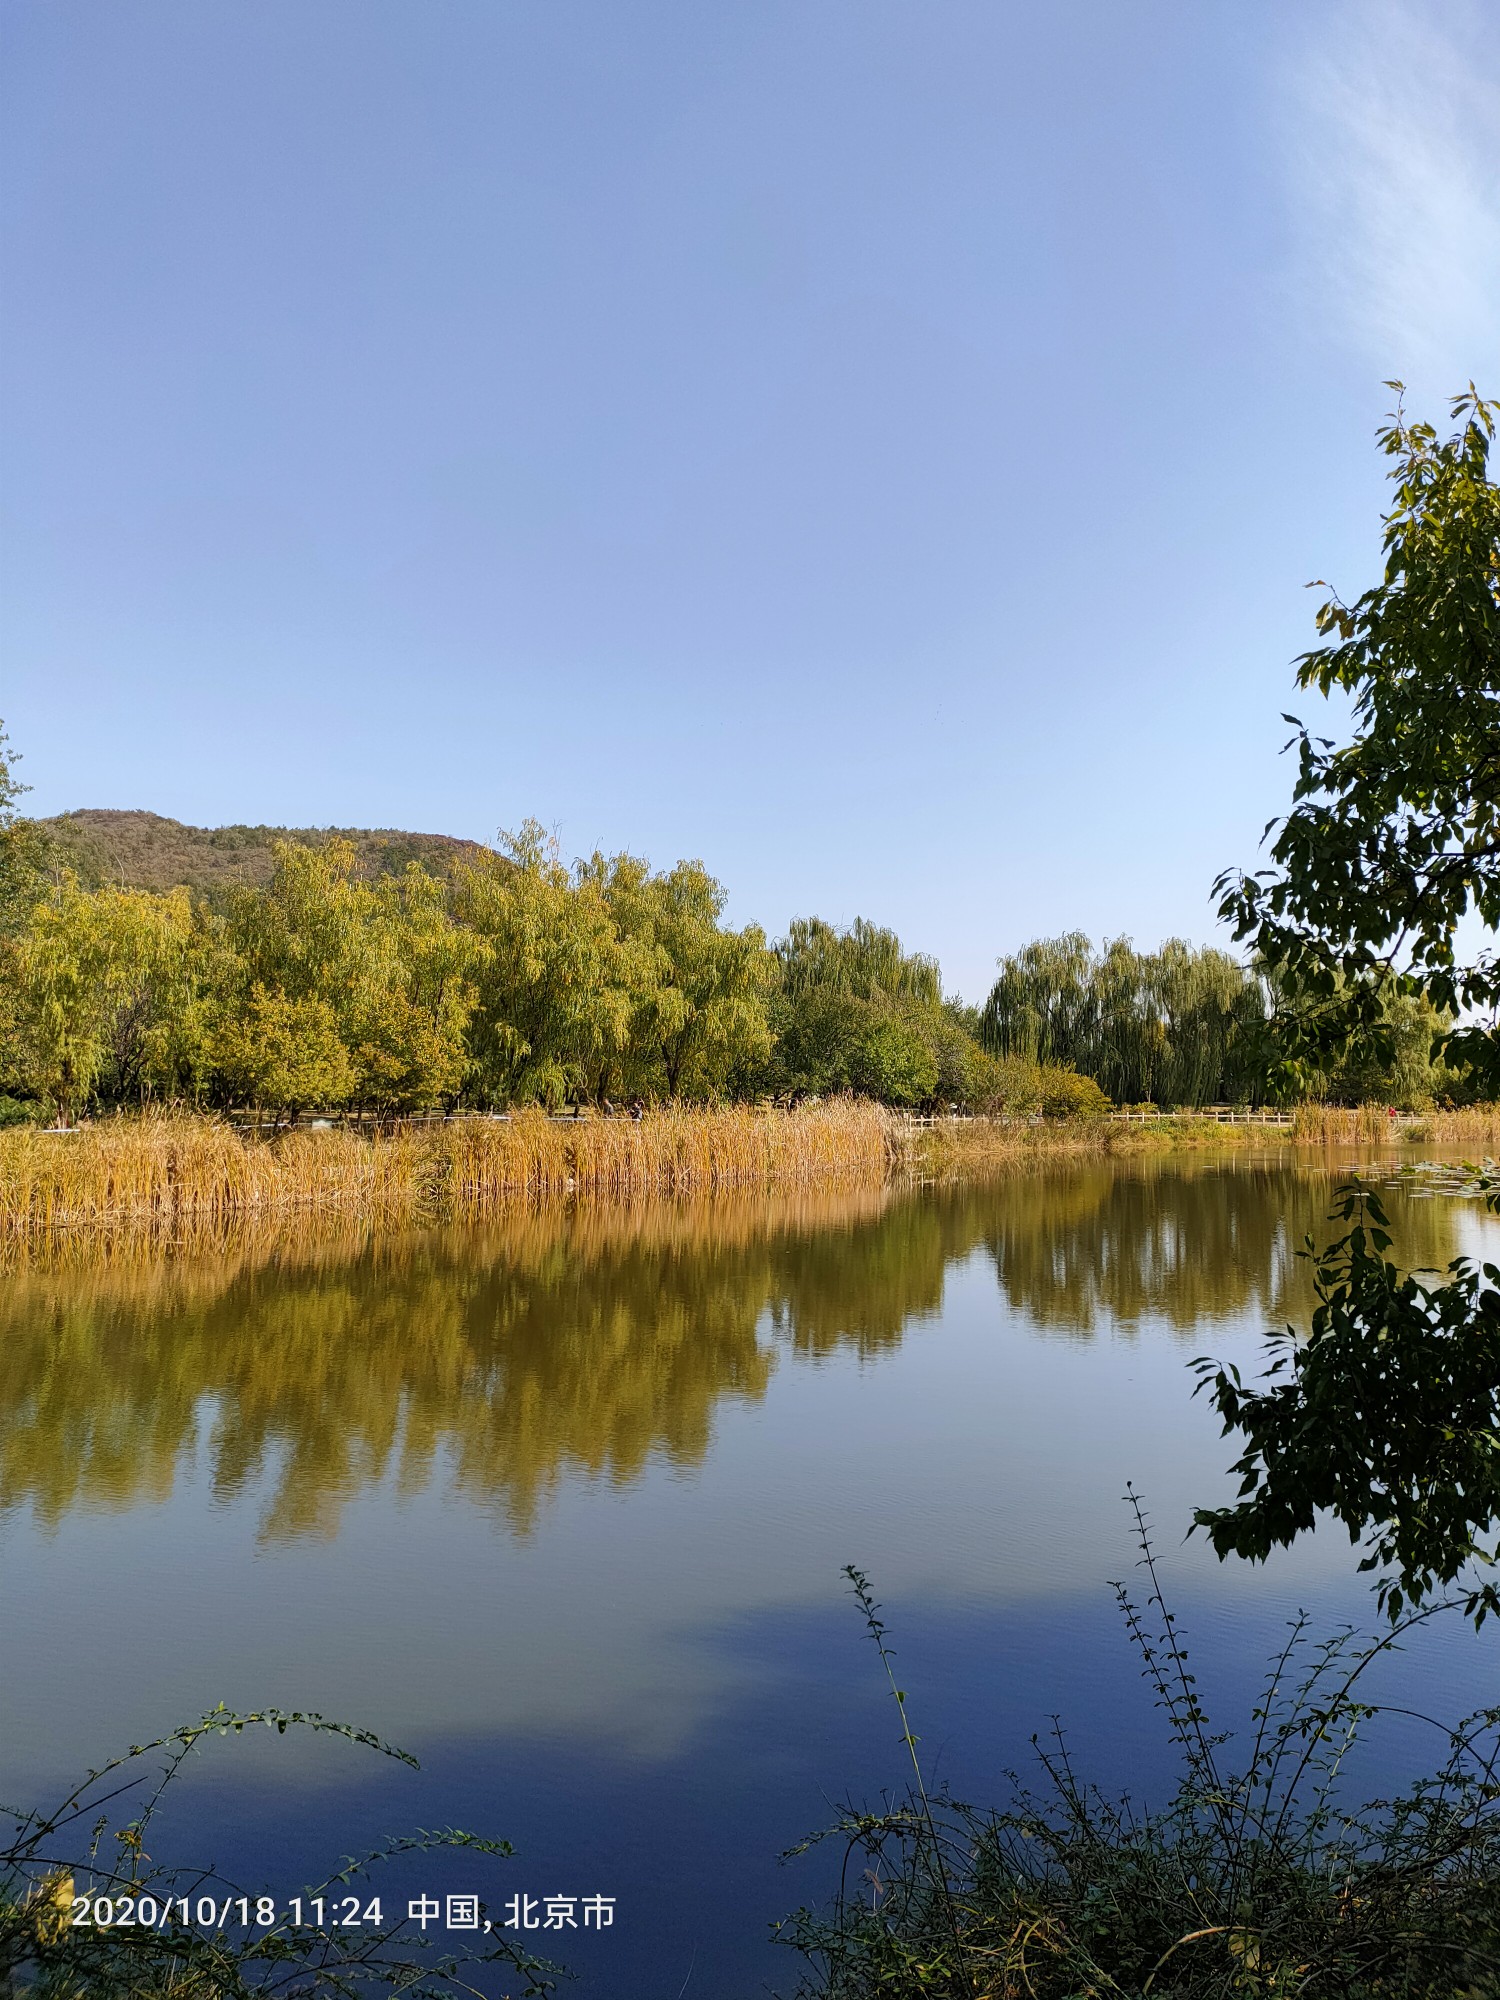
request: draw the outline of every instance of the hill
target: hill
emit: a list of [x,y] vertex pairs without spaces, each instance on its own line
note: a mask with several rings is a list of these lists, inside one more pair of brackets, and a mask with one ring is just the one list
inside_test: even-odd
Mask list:
[[339,837],[355,846],[358,873],[364,880],[399,873],[413,860],[438,878],[449,876],[457,862],[486,852],[480,844],[451,836],[384,829],[305,828],[235,825],[213,828],[196,827],[143,810],[80,809],[36,822],[49,837],[56,862],[73,870],[89,888],[106,883],[160,891],[181,885],[205,894],[239,884],[264,885],[272,879],[274,841],[287,840],[317,847]]

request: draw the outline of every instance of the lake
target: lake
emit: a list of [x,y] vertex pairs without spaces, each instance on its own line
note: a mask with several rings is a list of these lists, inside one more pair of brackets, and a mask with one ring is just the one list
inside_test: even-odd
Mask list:
[[[1223,1162],[1187,1157],[1027,1171],[985,1183],[573,1209],[396,1237],[307,1224],[166,1258],[126,1246],[20,1262],[0,1278],[0,1799],[42,1802],[110,1753],[219,1703],[316,1710],[373,1729],[419,1757],[419,1772],[345,1743],[258,1731],[197,1753],[176,1791],[153,1852],[208,1861],[283,1898],[393,1832],[456,1825],[510,1839],[517,1856],[500,1864],[439,1855],[390,1878],[401,1890],[614,1898],[611,1929],[528,1937],[582,1973],[577,1992],[620,2000],[791,1993],[801,1975],[771,1920],[830,1891],[841,1856],[777,1857],[847,1800],[905,1786],[897,1719],[841,1569],[859,1564],[882,1600],[929,1771],[964,1795],[999,1801],[1034,1732],[1061,1714],[1081,1766],[1108,1786],[1159,1793],[1173,1766],[1109,1586],[1138,1579],[1125,1486],[1141,1491],[1211,1712],[1226,1725],[1247,1717],[1263,1661],[1300,1605],[1324,1628],[1375,1616],[1343,1535],[1323,1533],[1260,1570],[1221,1566],[1186,1530],[1192,1507],[1225,1498],[1232,1447],[1192,1388],[1189,1360],[1207,1352],[1256,1370],[1263,1330],[1309,1309],[1299,1242],[1324,1216],[1337,1169],[1281,1157]],[[1497,1698],[1494,1639],[1449,1623],[1386,1668],[1380,1691],[1448,1717]],[[1495,1242],[1497,1227],[1474,1203],[1396,1193],[1391,1204],[1402,1261],[1426,1266]],[[1392,1725],[1362,1754],[1369,1791],[1437,1759],[1418,1723]]]

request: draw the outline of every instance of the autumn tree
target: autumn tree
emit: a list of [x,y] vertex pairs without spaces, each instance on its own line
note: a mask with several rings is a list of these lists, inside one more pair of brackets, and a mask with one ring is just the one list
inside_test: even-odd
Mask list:
[[192,911],[185,890],[167,896],[110,888],[86,892],[70,874],[33,906],[16,943],[14,998],[19,1071],[29,1090],[54,1106],[65,1125],[89,1099],[111,1062],[120,1063],[126,1043],[134,1039],[132,1082],[145,1083],[169,1064],[171,1023],[191,979]]
[[529,821],[514,835],[502,835],[501,854],[457,870],[454,909],[485,948],[476,974],[478,999],[471,1034],[473,1084],[482,1102],[562,1104],[573,1096],[601,1094],[611,1066],[629,1049],[637,974],[642,958],[621,941],[604,886],[590,870],[580,869],[576,881],[559,858],[555,842],[537,822]]
[[[417,1110],[458,1092],[469,1064],[465,1035],[474,1000],[473,976],[484,954],[483,941],[452,923],[441,886],[414,865],[402,876],[373,885],[356,880],[354,847],[341,839],[317,848],[279,842],[273,878],[267,890],[239,889],[229,900],[222,936],[234,970],[222,989],[212,1062],[226,1094],[280,1107],[353,1101],[382,1111]],[[293,1055],[299,1033],[316,1056],[303,1065]]]
[[728,894],[699,861],[680,861],[669,873],[652,874],[643,861],[620,855],[607,865],[596,855],[586,874],[600,883],[620,937],[631,953],[631,1084],[647,1095],[702,1100],[726,1095],[735,1076],[762,1064],[772,1048],[766,1000],[775,979],[774,965],[758,925],[737,931],[720,923]]

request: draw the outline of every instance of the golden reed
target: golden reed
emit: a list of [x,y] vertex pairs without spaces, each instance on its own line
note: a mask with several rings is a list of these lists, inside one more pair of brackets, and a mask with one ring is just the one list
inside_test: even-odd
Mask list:
[[523,1111],[506,1120],[459,1119],[369,1136],[341,1129],[295,1130],[263,1140],[213,1120],[187,1115],[122,1116],[65,1135],[20,1128],[0,1133],[0,1233],[13,1237],[123,1224],[190,1233],[241,1216],[304,1209],[339,1211],[393,1221],[469,1217],[511,1200],[569,1196],[625,1198],[699,1193],[760,1184],[810,1184],[830,1178],[880,1180],[893,1157],[892,1120],[879,1106],[840,1101],[785,1113],[738,1106],[719,1110],[658,1110],[640,1119],[555,1120],[538,1111]]
[[1416,1117],[1393,1117],[1386,1107],[1374,1104],[1351,1108],[1313,1104],[1298,1107],[1293,1117],[1290,1135],[1294,1143],[1335,1145],[1402,1144],[1432,1144],[1459,1149],[1493,1148],[1500,1143],[1500,1104],[1483,1104],[1451,1110],[1427,1112]]

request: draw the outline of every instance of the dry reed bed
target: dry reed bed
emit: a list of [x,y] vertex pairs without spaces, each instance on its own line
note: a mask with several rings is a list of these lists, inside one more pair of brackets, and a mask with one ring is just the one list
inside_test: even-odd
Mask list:
[[1369,1144],[1419,1144],[1468,1149],[1492,1149],[1500,1145],[1500,1104],[1485,1104],[1423,1114],[1414,1120],[1392,1117],[1387,1108],[1375,1104],[1354,1108],[1313,1105],[1300,1106],[1294,1114],[1290,1134],[1293,1143],[1336,1145]]
[[914,1169],[949,1176],[993,1166],[1011,1166],[1056,1159],[1100,1159],[1122,1155],[1280,1149],[1284,1147],[1436,1146],[1470,1154],[1500,1150],[1500,1105],[1483,1105],[1427,1114],[1415,1120],[1393,1119],[1383,1105],[1352,1108],[1311,1105],[1297,1108],[1290,1127],[1223,1123],[1186,1114],[1134,1124],[1101,1119],[1039,1123],[983,1119],[944,1121],[927,1128],[908,1128],[900,1147]]
[[344,1130],[294,1131],[270,1141],[243,1136],[224,1124],[185,1115],[116,1119],[66,1135],[24,1130],[0,1133],[0,1231],[13,1237],[133,1223],[172,1234],[211,1231],[236,1217],[298,1209],[335,1210],[392,1221],[474,1216],[507,1201],[574,1195],[625,1198],[706,1192],[762,1184],[807,1184],[829,1179],[880,1180],[891,1158],[890,1119],[877,1105],[841,1103],[776,1114],[746,1107],[701,1111],[665,1110],[634,1120],[557,1121],[533,1111],[505,1120],[466,1119],[368,1137]]

